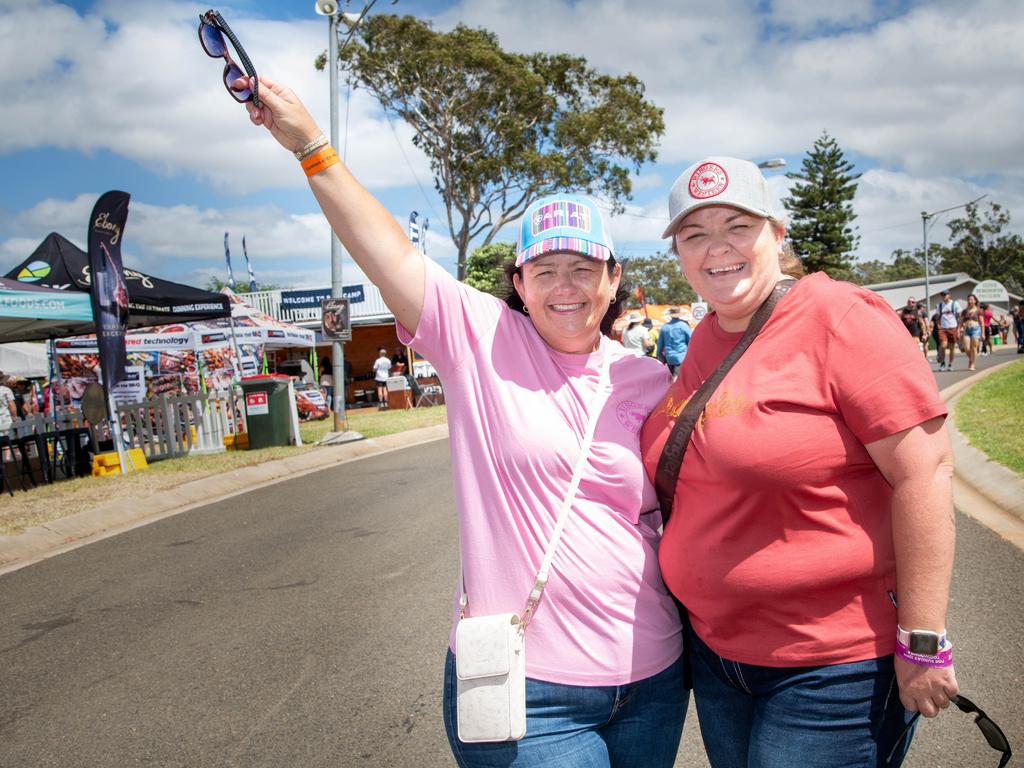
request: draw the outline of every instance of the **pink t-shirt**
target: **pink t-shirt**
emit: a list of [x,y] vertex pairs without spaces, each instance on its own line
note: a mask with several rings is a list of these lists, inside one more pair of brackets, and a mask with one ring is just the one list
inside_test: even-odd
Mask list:
[[[639,454],[639,427],[671,383],[666,368],[650,358],[639,358],[606,337],[594,354],[562,354],[548,347],[527,318],[498,299],[462,284],[428,259],[423,311],[415,335],[399,326],[399,338],[425,356],[437,370],[445,388],[457,513],[470,616],[522,611],[545,552],[573,473],[604,355],[609,355],[612,394],[604,402],[580,485],[553,562],[549,582],[526,635],[528,677],[572,685],[620,685],[648,677],[665,669],[681,654],[682,644],[678,614],[660,576],[657,554],[660,520],[655,493],[644,473]],[[458,612],[458,585],[453,606],[452,649]]]
[[[897,616],[887,591],[897,589],[892,532],[892,490],[864,446],[946,413],[929,366],[891,308],[878,295],[817,273],[802,279],[779,304],[755,341],[718,386],[692,436],[681,469],[671,516],[659,553],[666,583],[688,608],[695,632],[719,655],[738,662],[775,667],[823,665],[876,658],[894,651]],[[686,402],[743,335],[723,331],[712,313],[699,324],[676,382],[644,426],[641,441],[647,469],[653,476],[667,435]]]

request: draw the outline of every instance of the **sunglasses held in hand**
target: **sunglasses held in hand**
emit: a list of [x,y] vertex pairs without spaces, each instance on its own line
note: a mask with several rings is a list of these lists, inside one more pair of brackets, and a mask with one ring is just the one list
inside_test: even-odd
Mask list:
[[[971,701],[965,697],[960,695],[950,696],[950,701],[962,712],[975,715],[975,722],[991,748],[1003,754],[997,768],[1004,768],[1010,760],[1012,753],[1009,743],[1004,733],[999,727],[987,714]],[[887,758],[886,763],[890,763],[896,751],[918,719],[920,713],[915,713],[901,734]]]
[[[207,55],[213,58],[223,58],[226,62],[223,72],[223,81],[226,88],[233,98],[240,103],[251,101],[259,108],[258,87],[256,79],[256,72],[244,49],[223,18],[217,11],[211,9],[201,16],[198,31],[200,43]],[[251,88],[238,90],[231,86],[234,81],[246,75],[250,77]],[[243,72],[231,57],[225,39],[225,35],[236,52],[243,68]]]

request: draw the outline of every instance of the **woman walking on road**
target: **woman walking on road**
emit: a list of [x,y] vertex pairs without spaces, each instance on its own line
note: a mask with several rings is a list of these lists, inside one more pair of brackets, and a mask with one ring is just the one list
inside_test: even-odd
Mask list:
[[976,360],[982,344],[983,336],[982,313],[977,297],[971,293],[967,298],[967,305],[961,314],[961,324],[963,336],[964,350],[968,360],[968,370],[972,371],[976,369]]
[[[932,717],[958,692],[945,623],[954,547],[951,450],[943,424],[946,411],[928,366],[888,304],[873,293],[818,273],[797,279],[706,405],[685,451],[659,556],[666,584],[688,609],[692,627],[687,640],[702,736],[713,768],[825,768],[900,765],[908,745],[899,737],[914,711]],[[649,474],[654,474],[670,431],[685,404],[742,337],[756,311],[784,278],[784,226],[770,211],[768,187],[754,163],[713,156],[685,171],[671,190],[669,236],[687,281],[715,309],[697,326],[677,380],[643,427],[641,444]]]
[[[606,336],[626,294],[620,287],[622,271],[598,209],[588,198],[556,194],[530,206],[523,217],[512,275],[514,290],[506,303],[458,282],[411,244],[392,215],[358,183],[325,142],[319,129],[293,91],[265,78],[258,79],[261,107],[246,104],[253,123],[265,126],[285,149],[301,154],[311,188],[332,227],[396,316],[401,342],[417,347],[438,370],[445,388],[468,617],[520,611],[530,593],[564,499],[572,502],[547,585],[526,632],[526,735],[521,741],[468,743],[458,739],[454,628],[459,619],[461,588],[457,590],[445,670],[444,717],[449,741],[459,766],[671,766],[675,759],[688,699],[682,680],[682,639],[678,614],[656,567],[660,512],[640,461],[638,428],[670,384],[667,371],[654,360],[635,356]],[[574,496],[569,489],[590,421],[593,437]]]

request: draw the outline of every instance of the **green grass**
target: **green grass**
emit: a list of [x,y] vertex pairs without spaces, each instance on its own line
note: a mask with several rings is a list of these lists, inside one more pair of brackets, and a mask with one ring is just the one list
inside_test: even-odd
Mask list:
[[956,427],[967,437],[971,444],[983,452],[991,459],[1020,474],[1024,474],[1024,408],[1021,401],[1024,396],[1024,359],[984,379],[969,389],[959,400],[956,407]]

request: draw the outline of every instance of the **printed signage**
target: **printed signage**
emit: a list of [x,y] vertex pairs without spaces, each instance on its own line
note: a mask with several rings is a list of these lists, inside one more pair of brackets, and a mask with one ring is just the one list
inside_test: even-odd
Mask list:
[[147,389],[144,366],[126,366],[125,371],[125,377],[112,388],[111,394],[118,405],[141,403],[145,400]]
[[1009,302],[1009,296],[1005,287],[999,282],[995,280],[985,280],[977,284],[973,292],[978,299],[979,303],[1005,302]]
[[691,307],[691,313],[694,323],[698,323],[707,315],[707,304],[703,302],[694,302]]
[[[322,288],[324,289],[290,290],[281,292],[281,308],[285,310],[311,309],[320,307],[323,301],[332,298],[332,288]],[[363,284],[342,286],[342,297],[349,299],[350,303],[360,303],[366,300]]]
[[350,318],[350,301],[346,298],[331,298],[322,302],[322,334],[324,339],[332,341],[351,341],[352,336]]
[[246,412],[248,416],[259,415],[269,415],[268,393],[264,392],[250,392],[245,395]]

